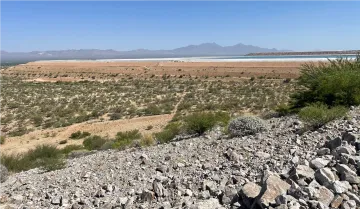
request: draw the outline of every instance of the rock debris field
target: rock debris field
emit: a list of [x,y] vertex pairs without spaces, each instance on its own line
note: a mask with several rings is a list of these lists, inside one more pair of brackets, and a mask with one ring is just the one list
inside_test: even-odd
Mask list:
[[145,148],[135,148],[123,151],[99,151],[88,155],[68,160],[65,169],[44,173],[39,168],[11,175],[6,178],[3,170],[0,196],[1,208],[102,208],[106,209],[119,208],[180,208],[203,209],[245,208],[310,209],[323,209],[330,208],[353,209],[360,208],[360,108],[353,108],[346,119],[334,121],[315,131],[299,132],[303,125],[296,117],[284,117],[265,120],[267,130],[251,135],[232,138],[221,134],[219,129],[215,129],[202,136]]

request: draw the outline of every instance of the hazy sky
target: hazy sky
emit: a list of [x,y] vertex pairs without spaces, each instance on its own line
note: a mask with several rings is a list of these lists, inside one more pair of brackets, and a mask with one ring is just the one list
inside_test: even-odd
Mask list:
[[48,2],[44,1],[36,2],[7,2],[1,1],[1,50],[11,51],[57,50],[68,49],[104,49],[127,50],[142,48],[151,49],[170,49],[183,46],[208,42],[215,42],[221,45],[233,45],[239,43],[248,44],[270,48],[297,50],[329,50],[360,49],[360,2],[236,2],[123,2],[119,1],[103,2]]

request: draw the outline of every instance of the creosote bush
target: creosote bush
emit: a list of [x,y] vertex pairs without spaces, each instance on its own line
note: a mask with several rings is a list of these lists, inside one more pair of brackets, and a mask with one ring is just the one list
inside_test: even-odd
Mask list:
[[337,105],[345,106],[360,105],[360,56],[359,54],[355,60],[345,59],[329,60],[329,63],[323,63],[316,65],[312,63],[303,65],[301,68],[301,75],[298,80],[298,84],[305,88],[301,91],[292,95],[292,99],[291,104],[293,108],[301,108],[313,103],[320,102],[329,106],[339,106]]
[[116,149],[124,149],[130,147],[134,145],[134,141],[141,138],[142,136],[139,131],[140,130],[135,129],[134,130],[123,132],[118,132],[115,137],[114,143],[113,143],[112,147]]
[[299,111],[299,115],[300,119],[304,121],[309,126],[314,128],[318,128],[333,120],[340,118],[345,116],[347,112],[348,111],[346,107],[340,106],[330,107],[330,108],[326,105],[319,103],[317,104],[313,104],[303,108]]
[[210,112],[202,112],[198,113],[194,113],[184,118],[184,124],[185,130],[186,132],[191,134],[192,133],[202,134],[206,131],[211,129],[212,128],[216,125],[226,126],[230,118],[229,114],[224,112],[218,112],[214,113]]
[[3,143],[4,145],[6,140],[5,136],[0,136],[0,142],[1,146]]
[[140,145],[145,147],[146,146],[150,146],[156,144],[156,142],[153,137],[152,135],[148,134],[146,135],[145,135],[141,138],[140,143]]
[[179,122],[173,122],[171,123],[170,123],[166,126],[165,127],[162,131],[154,134],[155,139],[161,143],[166,143],[170,141],[177,135],[179,135],[182,130],[181,123]]
[[106,143],[106,139],[102,138],[101,136],[95,135],[94,136],[90,136],[86,138],[83,142],[83,146],[88,150],[97,150],[101,149],[102,146]]
[[8,170],[16,172],[29,170],[33,168],[40,167],[47,171],[60,169],[64,167],[65,163],[61,151],[54,146],[48,145],[41,145],[25,153],[12,155],[1,155],[0,161]]
[[72,133],[69,138],[72,139],[79,139],[84,138],[91,135],[89,132],[84,132],[78,131],[73,133]]
[[65,154],[66,155],[67,155],[71,152],[75,150],[80,150],[85,148],[81,145],[69,145],[65,146],[65,147],[61,149],[61,153]]

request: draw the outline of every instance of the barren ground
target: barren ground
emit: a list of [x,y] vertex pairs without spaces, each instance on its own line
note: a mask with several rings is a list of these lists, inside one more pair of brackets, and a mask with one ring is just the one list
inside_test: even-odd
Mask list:
[[165,62],[32,62],[7,69],[2,73],[13,75],[24,75],[30,78],[41,79],[38,81],[74,81],[82,79],[115,79],[124,75],[131,76],[144,77],[168,75],[177,76],[198,76],[219,77],[223,76],[232,77],[252,77],[265,76],[269,78],[296,78],[299,74],[299,67],[303,62],[173,62],[167,61]]

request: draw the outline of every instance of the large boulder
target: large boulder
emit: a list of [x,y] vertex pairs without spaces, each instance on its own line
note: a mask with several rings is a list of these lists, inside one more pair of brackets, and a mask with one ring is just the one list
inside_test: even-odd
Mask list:
[[4,182],[8,179],[9,173],[7,169],[4,165],[0,164],[0,182],[2,183]]
[[246,184],[245,184],[239,193],[240,197],[245,205],[250,208],[255,200],[255,198],[259,195],[261,188],[260,186],[255,183],[251,182],[250,182]]
[[265,122],[261,119],[257,117],[251,116],[242,116],[233,120],[229,123],[228,130],[231,136],[234,137],[240,137],[249,135],[253,135],[267,130],[267,127]]
[[259,204],[264,205],[267,207],[270,205],[276,204],[276,197],[278,197],[280,195],[286,194],[288,189],[290,188],[290,185],[284,181],[280,179],[277,175],[270,175],[267,179],[265,183],[262,185],[262,189],[266,188],[265,193],[261,196]]
[[341,174],[340,175],[341,180],[346,181],[347,181],[352,184],[359,184],[360,182],[360,177],[357,176],[356,172],[350,169],[347,165],[343,164],[337,164],[336,167],[337,171]]
[[329,168],[321,168],[315,172],[315,179],[322,185],[328,186],[329,185],[336,180],[335,176]]

